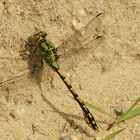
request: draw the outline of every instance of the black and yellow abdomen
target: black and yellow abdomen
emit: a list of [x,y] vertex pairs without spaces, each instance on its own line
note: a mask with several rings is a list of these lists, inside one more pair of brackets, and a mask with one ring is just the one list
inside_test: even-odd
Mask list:
[[98,128],[98,127],[95,120],[93,116],[82,100],[78,95],[74,89],[73,88],[71,84],[70,83],[63,74],[60,70],[61,69],[56,69],[56,71],[61,78],[62,80],[65,84],[73,96],[75,100],[76,102],[77,100],[77,102],[81,108],[83,112],[85,122],[92,128],[95,130],[99,129]]

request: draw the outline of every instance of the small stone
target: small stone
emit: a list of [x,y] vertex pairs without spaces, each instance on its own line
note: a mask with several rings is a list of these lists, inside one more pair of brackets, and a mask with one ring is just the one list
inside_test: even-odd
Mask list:
[[86,13],[87,12],[83,9],[79,10],[80,17],[81,16],[83,16],[84,17]]
[[60,140],[71,140],[70,136],[63,134],[62,134],[60,138]]
[[118,74],[122,74],[122,72],[120,71],[118,71]]
[[67,77],[70,77],[70,73],[68,71],[66,74]]
[[34,140],[34,137],[33,139],[34,135],[29,135],[27,139],[28,140]]
[[81,84],[79,84],[79,89],[82,90],[84,89],[84,86]]
[[14,109],[10,112],[10,114],[13,118],[18,119],[23,118],[21,117],[25,116],[25,112],[26,112],[24,107],[18,107]]
[[32,124],[33,129],[34,128],[38,128],[39,126],[39,124],[35,122],[35,123]]
[[115,109],[116,110],[114,110],[117,115],[119,116],[127,112],[127,107],[125,105],[121,104],[122,105],[118,105]]
[[116,92],[119,90],[116,88],[113,90]]
[[82,23],[78,23],[78,21],[74,19],[71,24],[72,26],[71,25],[72,29],[72,30],[76,31],[80,31],[80,30],[83,26],[83,24]]

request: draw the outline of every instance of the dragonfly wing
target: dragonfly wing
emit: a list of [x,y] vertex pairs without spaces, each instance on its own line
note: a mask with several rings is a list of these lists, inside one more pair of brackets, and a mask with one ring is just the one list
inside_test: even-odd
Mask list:
[[[39,87],[41,89],[42,76],[43,77],[45,78],[45,82],[47,82],[46,86],[47,85],[51,85],[48,83],[52,83],[49,81],[52,80],[51,75],[49,72],[45,72],[48,70],[48,67],[42,67],[42,58],[38,50],[37,49],[36,53],[31,53],[34,51],[32,50],[26,50],[28,49],[26,45],[28,45],[28,42],[25,46],[24,50],[20,51],[20,55],[15,58],[13,54],[11,57],[7,54],[6,57],[1,58],[0,61],[0,66],[2,69],[0,75],[0,87],[11,87],[12,89],[16,89],[17,86],[21,87],[26,88],[30,85],[34,83],[35,85],[35,87]],[[8,51],[6,52],[8,53]]]
[[69,58],[82,53],[85,53],[85,56],[87,56],[87,53],[94,49],[96,44],[99,43],[98,40],[101,41],[102,37],[102,30],[101,17],[101,13],[97,15],[97,16],[90,20],[90,21],[85,27],[80,29],[79,31],[75,31],[70,37],[59,46],[57,50],[59,55],[60,55],[60,59],[59,60],[60,64],[65,61],[71,59]]
[[77,38],[84,36],[82,35],[86,33],[91,34],[89,33],[95,34],[95,32],[90,32],[88,31],[93,31],[91,30],[95,31],[97,25],[98,27],[100,19],[99,17],[103,14],[101,13],[98,14],[88,22],[85,26],[78,30],[76,30],[72,35],[71,33],[71,37],[70,35],[65,41],[64,40],[62,44],[57,47],[58,52],[60,49],[62,53],[62,49],[64,49],[65,47],[64,53],[66,49],[67,52],[67,49],[70,49],[66,47],[70,44],[72,43],[70,42],[75,42],[76,40],[80,40]]

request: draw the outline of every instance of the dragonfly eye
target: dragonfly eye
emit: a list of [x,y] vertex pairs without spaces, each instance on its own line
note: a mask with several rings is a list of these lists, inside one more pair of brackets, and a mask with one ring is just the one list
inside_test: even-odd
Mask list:
[[41,33],[43,32],[38,30],[34,32],[33,36],[37,36],[41,34],[43,34]]
[[34,32],[33,37],[33,41],[36,41],[40,39],[41,38],[45,38],[47,35],[47,33],[43,31],[38,30]]
[[47,33],[43,31],[42,30],[41,35],[44,39],[47,35]]
[[34,32],[33,36],[36,36],[43,37],[43,38],[47,36],[47,33],[44,31],[43,31],[38,30]]

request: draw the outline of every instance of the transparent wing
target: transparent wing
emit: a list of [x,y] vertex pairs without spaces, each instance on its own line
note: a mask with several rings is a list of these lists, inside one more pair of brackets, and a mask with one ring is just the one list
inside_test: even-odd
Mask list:
[[[12,53],[14,54],[10,55],[10,51],[8,49],[5,53],[5,56],[1,57],[0,64],[0,65],[2,68],[0,75],[0,87],[9,83],[9,87],[11,82],[13,85],[15,82],[15,80],[17,84],[19,82],[20,84],[23,83],[27,84],[28,81],[35,81],[38,85],[40,88],[40,84],[42,79],[42,75],[43,67],[41,67],[42,58],[41,57],[39,53],[35,53],[33,54],[32,52],[34,48],[33,49],[28,46],[27,41],[26,43],[22,41],[24,44],[21,45],[24,46],[24,50],[17,50],[20,51],[16,54],[20,54],[18,56],[14,55],[17,53]],[[1,50],[3,53],[5,49],[1,49]],[[15,52],[14,50],[13,52]]]
[[[92,51],[96,46],[101,41],[103,37],[102,38],[102,33],[103,31],[101,21],[102,17],[102,13],[100,13],[97,15],[88,22],[89,23],[78,31],[76,31],[65,41],[59,46],[57,48],[58,53],[60,56],[59,62],[64,66],[63,63],[66,61],[70,60],[71,57],[77,57],[75,56],[80,55],[82,56],[85,55],[86,57],[89,52],[91,53]],[[66,66],[69,70],[69,68],[68,64],[73,63],[74,64],[78,63],[76,61],[74,62],[70,61],[72,62],[66,62],[67,64]],[[85,58],[79,59],[81,58],[78,58],[80,62],[80,60],[84,59]],[[82,55],[81,55],[81,53],[85,53]],[[72,59],[75,60],[77,59]]]
[[[102,13],[100,13],[98,14],[89,21],[86,25],[87,26],[85,26],[79,30],[75,31],[75,33],[74,33],[66,40],[60,45],[57,48],[57,50],[62,54],[66,54],[64,53],[70,52],[70,49],[77,50],[75,49],[79,48],[79,44],[80,46],[83,42],[83,40],[88,38],[89,39],[93,37],[95,37],[95,36],[99,29],[100,24],[100,20]],[[76,45],[74,48],[74,46],[69,47],[69,45],[73,44],[71,43],[76,43],[77,46],[78,44],[77,48]]]

